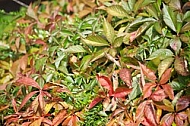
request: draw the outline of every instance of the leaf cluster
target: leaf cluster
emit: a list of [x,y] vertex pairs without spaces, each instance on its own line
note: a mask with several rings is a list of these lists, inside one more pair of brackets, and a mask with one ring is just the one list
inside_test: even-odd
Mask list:
[[[63,125],[75,126],[80,125],[105,125],[109,126],[120,125],[137,125],[154,126],[161,125],[165,126],[178,125],[188,125],[190,122],[190,111],[189,107],[190,101],[190,81],[189,77],[190,73],[190,38],[190,25],[189,21],[190,17],[190,11],[187,11],[189,1],[183,5],[179,0],[124,0],[120,1],[114,0],[100,0],[92,1],[86,0],[58,1],[54,0],[49,2],[45,1],[40,4],[30,4],[25,13],[19,12],[19,17],[15,17],[15,14],[4,15],[1,21],[5,24],[0,28],[4,33],[0,33],[0,111],[2,114],[2,123],[5,125],[21,125],[25,126],[34,125],[54,126]],[[12,26],[8,31],[4,30],[9,26]]]

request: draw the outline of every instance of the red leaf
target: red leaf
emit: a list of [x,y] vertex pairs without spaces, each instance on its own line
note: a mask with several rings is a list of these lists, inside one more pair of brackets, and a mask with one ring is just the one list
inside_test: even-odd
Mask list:
[[13,108],[16,113],[18,112],[18,110],[15,99],[13,97],[12,102]]
[[166,95],[163,89],[159,89],[159,90],[154,91],[151,96],[151,99],[155,101],[161,101],[166,98]]
[[21,109],[32,96],[38,92],[40,91],[34,91],[32,92],[31,92],[25,96],[23,100],[22,101],[21,106],[20,104],[19,111]]
[[180,112],[182,113],[177,113],[175,117],[175,121],[177,126],[183,126],[184,125],[183,121],[187,119],[187,114],[184,113],[186,112]]
[[65,119],[66,111],[67,110],[61,110],[54,118],[52,122],[53,122],[53,126],[57,126]]
[[169,113],[165,115],[164,115],[161,120],[161,125],[164,126],[171,126],[174,120],[174,114],[170,113]]
[[46,45],[45,41],[41,40],[42,39],[38,39],[34,42],[37,44],[42,45]]
[[39,105],[41,110],[43,110],[45,105],[45,102],[43,96],[44,98],[44,95],[42,91],[41,90],[39,96],[38,94],[38,99]]
[[115,90],[114,95],[114,97],[120,98],[124,97],[129,94],[129,93],[133,90],[126,87],[119,87]]
[[90,109],[94,107],[94,106],[103,100],[103,98],[99,97],[97,97],[90,103],[89,108]]
[[140,63],[139,63],[143,73],[147,78],[154,81],[155,79],[156,81],[156,77],[155,74],[152,70],[148,68],[144,65]]
[[179,98],[176,104],[176,111],[180,111],[186,108],[190,105],[190,96],[184,96],[180,98]]
[[152,93],[152,88],[156,86],[156,84],[154,83],[146,83],[143,88],[143,99],[150,97]]
[[123,68],[125,69],[121,69],[119,72],[119,75],[122,81],[123,80],[128,86],[132,86],[131,77],[131,73],[129,69]]
[[154,107],[152,104],[148,104],[145,106],[144,113],[145,117],[149,124],[152,124],[149,126],[157,126],[156,117],[156,115]]
[[40,89],[40,87],[36,81],[31,78],[27,77],[22,77],[18,79],[17,82],[18,83],[25,84],[23,85],[30,86]]
[[104,88],[109,90],[109,95],[112,95],[113,93],[113,89],[111,80],[107,77],[105,76],[101,76],[97,75],[98,83],[99,81],[100,85],[104,87]]
[[165,92],[169,97],[172,101],[174,98],[174,94],[173,89],[169,84],[163,84],[165,85],[161,85]]
[[136,122],[139,122],[137,120],[140,120],[141,122],[141,120],[144,115],[144,110],[147,103],[147,101],[145,101],[141,103],[140,104],[137,108],[136,112]]
[[163,74],[159,82],[160,84],[164,84],[170,79],[171,73],[172,68],[170,68],[166,70]]
[[[143,126],[155,126],[150,122],[149,122],[147,118],[144,117],[141,122],[142,125],[143,123]],[[129,125],[132,126],[134,125]],[[138,124],[137,126],[139,126]]]

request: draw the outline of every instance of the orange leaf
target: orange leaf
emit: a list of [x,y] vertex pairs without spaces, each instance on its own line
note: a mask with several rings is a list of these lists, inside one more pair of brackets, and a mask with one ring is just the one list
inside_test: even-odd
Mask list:
[[94,107],[94,106],[103,100],[103,98],[99,97],[97,97],[90,103],[89,108],[90,109]]
[[24,124],[23,122],[21,126],[28,126],[32,123],[30,122],[24,122]]
[[159,82],[160,84],[164,84],[170,79],[171,73],[172,68],[170,68],[166,70],[163,74]]
[[54,118],[52,122],[53,122],[53,126],[58,126],[65,118],[66,112],[67,114],[66,110],[61,110]]
[[69,116],[63,121],[62,126],[68,126],[68,125],[72,119],[72,116]]
[[150,69],[148,68],[144,65],[140,63],[139,63],[143,73],[148,79],[155,81],[156,79],[155,73]]
[[23,55],[19,61],[20,61],[20,66],[22,70],[25,70],[27,66],[28,60],[28,55],[24,55],[24,57]]
[[36,81],[31,78],[27,77],[22,77],[20,78],[15,82],[23,84],[27,86],[30,86],[40,89],[40,87]]
[[41,126],[41,125],[43,118],[44,117],[40,117],[40,118],[31,123],[30,126]]
[[44,118],[42,122],[51,126],[52,126],[52,121],[46,118]]
[[163,84],[165,85],[161,85],[165,92],[169,97],[172,101],[174,98],[174,94],[173,89],[169,84]]
[[32,92],[31,92],[25,96],[23,100],[22,101],[21,106],[20,104],[19,111],[21,109],[32,96],[38,92],[40,91],[34,91]]
[[156,84],[154,83],[146,83],[143,88],[143,99],[150,97],[152,93],[152,88],[156,86]]
[[120,98],[124,97],[129,94],[132,90],[132,89],[125,87],[119,87],[115,90],[114,95],[114,97]]
[[77,126],[77,122],[79,121],[78,117],[75,115],[73,115],[72,118],[72,125],[70,126]]

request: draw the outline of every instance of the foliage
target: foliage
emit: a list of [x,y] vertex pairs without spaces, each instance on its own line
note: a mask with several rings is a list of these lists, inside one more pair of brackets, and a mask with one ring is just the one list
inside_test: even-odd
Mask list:
[[[183,125],[187,126],[190,122],[190,111],[189,107],[190,101],[190,81],[189,77],[190,73],[190,43],[189,39],[190,35],[189,28],[190,11],[186,10],[189,1],[183,5],[179,0],[120,0],[74,1],[59,0],[61,1],[45,1],[38,5],[38,3],[30,4],[28,8],[16,13],[16,18],[14,13],[7,14],[2,11],[3,18],[0,21],[4,24],[0,29],[5,32],[0,34],[0,52],[0,112],[2,113],[1,122],[5,125],[43,125],[47,126],[66,125],[105,125],[109,126],[120,125],[136,125],[155,126],[159,125],[168,126],[175,125],[179,126]],[[7,32],[6,30],[9,25],[11,27]]]

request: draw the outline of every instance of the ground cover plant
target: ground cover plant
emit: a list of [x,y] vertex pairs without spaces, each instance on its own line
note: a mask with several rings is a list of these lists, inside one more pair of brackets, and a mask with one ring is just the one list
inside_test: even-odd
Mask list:
[[51,1],[46,1],[30,4],[28,8],[22,8],[19,12],[9,13],[1,12],[0,38],[0,102],[1,124],[9,126],[21,125],[24,126],[56,126],[60,125],[67,126],[91,126],[165,126],[188,126],[190,123],[190,56],[190,12],[188,9],[190,2],[186,1],[172,0],[64,0],[55,0]]

